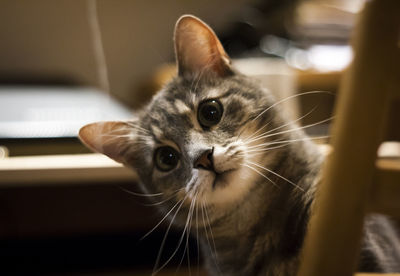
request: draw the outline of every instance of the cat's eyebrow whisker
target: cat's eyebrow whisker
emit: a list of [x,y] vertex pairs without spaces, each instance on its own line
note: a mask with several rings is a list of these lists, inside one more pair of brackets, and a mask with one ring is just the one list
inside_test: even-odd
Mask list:
[[268,142],[260,144],[253,146],[247,148],[249,149],[262,148],[263,146],[267,146],[272,145],[286,143],[291,143],[303,141],[314,140],[325,139],[330,138],[330,135],[325,135],[327,136],[308,137],[296,139],[286,140],[276,141]]
[[312,127],[329,121],[333,119],[334,117],[333,115],[332,117],[325,119],[315,123],[304,126],[299,127],[286,130],[279,132],[277,132],[270,134],[265,133],[265,135],[263,135],[257,138],[252,140],[251,142],[255,142],[255,141],[279,135],[286,133],[295,132],[299,130],[300,130]]
[[256,120],[265,113],[269,111],[271,109],[280,104],[284,103],[284,102],[297,97],[313,94],[319,94],[321,93],[332,94],[331,92],[327,91],[307,91],[309,92],[305,92],[289,96],[283,99],[276,102],[272,105],[263,111],[255,118],[251,121],[255,121]]
[[[255,135],[270,123],[272,122],[272,118],[267,124],[255,131],[255,133],[253,133],[247,137],[244,138],[244,140],[245,140],[249,139]],[[240,132],[239,131],[238,137],[242,137],[241,136],[245,130],[247,130],[251,124],[247,123]],[[254,112],[257,113],[260,111],[260,112],[264,110],[263,108],[257,108],[259,109]]]
[[[286,101],[287,100],[300,96],[308,95],[309,94],[313,94],[324,93],[331,94],[330,92],[326,91],[308,91],[310,92],[306,92],[290,96],[279,101],[264,110],[258,115],[253,119],[250,122],[250,123],[256,120],[263,114],[269,110],[277,105]],[[306,114],[299,118],[294,121],[289,122],[284,125],[285,126],[280,126],[277,128],[275,130],[296,122],[304,118],[313,112],[317,107],[314,107],[313,109]],[[254,133],[248,137],[246,139],[250,139],[260,131],[263,129],[272,122],[273,118],[270,121],[260,128]],[[246,128],[238,135],[240,136],[241,134]],[[274,130],[271,130],[266,133],[268,133]],[[259,134],[257,137],[260,136]]]
[[[158,273],[162,268],[156,270],[160,261],[161,255],[162,252],[166,241],[166,239],[174,221],[184,202],[188,196],[188,193],[182,200],[178,201],[176,205],[173,208],[179,203],[180,203],[171,220],[165,234],[161,244],[160,247],[154,267],[153,266],[153,271],[152,276]],[[168,214],[167,215],[168,217]],[[165,217],[164,218],[165,220]],[[165,268],[165,265],[164,266]]]
[[275,187],[279,188],[279,186],[273,181],[268,177],[266,175],[259,171],[255,168],[246,163],[243,163],[241,164],[247,167],[263,177],[273,184]]
[[[277,130],[285,127],[289,125],[294,124],[299,121],[305,118],[311,114],[313,112],[314,112],[317,107],[315,105],[315,107],[304,115],[296,119],[297,120],[290,121],[273,129],[269,130],[266,132],[256,136],[256,137],[253,136],[251,140],[249,139],[248,141],[244,141],[244,143],[250,143],[256,140],[253,139],[256,139],[266,134],[268,134]],[[269,122],[261,128],[259,129],[261,129],[267,126],[271,121]]]
[[245,161],[248,163],[257,167],[261,169],[263,169],[272,174],[284,180],[292,185],[296,188],[299,189],[304,192],[304,189],[299,186],[290,180],[271,170],[256,163],[249,161]]
[[[246,136],[243,140],[243,143],[247,144],[251,142],[250,141],[254,138],[260,137],[259,136],[264,134],[264,133],[257,135],[257,133],[258,133],[263,129],[269,125],[273,120],[272,119],[270,120],[265,124],[253,133],[247,137]],[[246,127],[239,133],[238,137],[240,137],[243,131],[247,129]],[[248,126],[247,124],[246,126]]]

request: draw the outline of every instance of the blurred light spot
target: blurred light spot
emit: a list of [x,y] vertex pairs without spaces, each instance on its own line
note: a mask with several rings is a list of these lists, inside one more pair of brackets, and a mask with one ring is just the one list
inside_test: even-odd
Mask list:
[[321,71],[340,71],[347,67],[351,62],[353,57],[353,53],[351,47],[347,45],[314,45],[307,51],[309,61],[314,69]]
[[286,52],[285,57],[286,62],[291,66],[295,68],[303,70],[310,69],[311,65],[310,61],[309,60],[307,51],[302,49],[295,48],[291,48]]
[[266,35],[261,39],[260,44],[260,49],[265,53],[274,55],[279,56],[284,56],[289,44],[288,40],[272,35]]

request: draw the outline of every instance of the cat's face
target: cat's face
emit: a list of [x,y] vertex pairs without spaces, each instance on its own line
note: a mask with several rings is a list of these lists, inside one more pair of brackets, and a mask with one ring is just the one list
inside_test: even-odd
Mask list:
[[201,21],[192,17],[184,17],[176,24],[175,39],[179,75],[152,99],[150,104],[130,122],[106,122],[91,124],[81,129],[80,137],[88,146],[97,151],[103,153],[137,171],[144,189],[148,193],[162,193],[164,199],[172,198],[175,203],[210,205],[223,210],[243,200],[260,179],[265,179],[261,168],[256,167],[261,163],[265,164],[273,159],[274,151],[268,152],[264,150],[268,138],[262,135],[266,129],[274,126],[272,111],[265,112],[273,104],[268,94],[231,68],[228,58],[214,33]]

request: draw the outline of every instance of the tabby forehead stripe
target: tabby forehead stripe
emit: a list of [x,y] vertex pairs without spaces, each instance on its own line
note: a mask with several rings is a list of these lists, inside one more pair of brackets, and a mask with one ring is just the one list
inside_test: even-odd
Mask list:
[[163,133],[161,129],[157,126],[153,124],[152,126],[151,124],[151,128],[153,133],[158,140],[161,140],[163,136]]
[[192,111],[189,106],[185,104],[182,100],[178,99],[177,99],[174,101],[174,105],[176,109],[180,114],[189,113]]

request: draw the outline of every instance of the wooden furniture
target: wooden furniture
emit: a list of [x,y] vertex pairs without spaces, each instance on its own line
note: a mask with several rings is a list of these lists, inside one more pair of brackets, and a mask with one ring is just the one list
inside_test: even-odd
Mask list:
[[35,156],[7,157],[0,160],[0,188],[10,187],[37,186],[42,186],[49,185],[54,186],[67,183],[70,185],[86,183],[93,183],[109,181],[112,185],[117,182],[133,182],[137,181],[137,176],[133,171],[126,168],[103,155],[90,153],[90,154],[51,155]]
[[333,150],[328,159],[323,172],[324,177],[318,191],[309,230],[305,242],[303,256],[298,276],[337,275],[345,276],[353,274],[357,263],[364,216],[369,211],[385,211],[400,214],[400,166],[376,160],[378,146],[382,141],[391,99],[400,96],[400,55],[399,46],[400,4],[399,0],[373,0],[367,2],[359,20],[355,34],[354,46],[355,54],[353,63],[342,80],[339,92],[332,138]]

